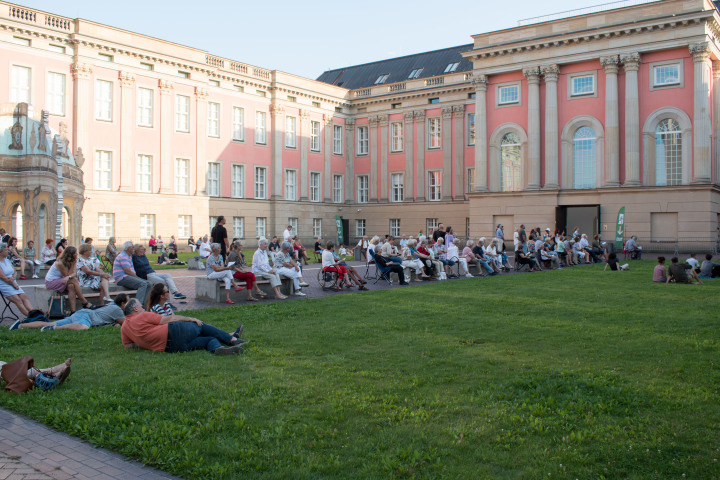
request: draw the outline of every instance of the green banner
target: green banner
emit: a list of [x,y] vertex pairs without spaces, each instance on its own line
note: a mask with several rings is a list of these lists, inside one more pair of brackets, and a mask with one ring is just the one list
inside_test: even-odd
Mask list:
[[625,232],[624,223],[625,208],[624,206],[619,209],[617,220],[615,239],[615,245],[617,249],[622,249],[624,245],[624,236]]
[[343,229],[342,220],[340,216],[336,216],[337,238],[337,244],[338,246],[342,244],[343,242],[344,235],[343,234]]

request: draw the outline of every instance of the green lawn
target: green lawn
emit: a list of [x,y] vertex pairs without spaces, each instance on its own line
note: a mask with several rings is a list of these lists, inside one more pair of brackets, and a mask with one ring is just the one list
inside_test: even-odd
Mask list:
[[703,286],[654,284],[650,281],[653,261],[633,262],[628,272],[602,272],[602,266],[448,282],[322,299],[202,310],[196,316],[229,330],[243,322],[251,347],[242,357],[216,357],[204,352],[171,354],[124,350],[116,328],[80,332],[0,331],[1,359],[8,360],[30,353],[41,366],[57,363],[69,355],[75,358],[69,382],[52,392],[33,391],[26,395],[0,394],[0,404],[64,431],[187,478],[358,479],[413,478],[607,479],[684,478],[720,478],[720,345],[718,341],[720,280],[708,280]]

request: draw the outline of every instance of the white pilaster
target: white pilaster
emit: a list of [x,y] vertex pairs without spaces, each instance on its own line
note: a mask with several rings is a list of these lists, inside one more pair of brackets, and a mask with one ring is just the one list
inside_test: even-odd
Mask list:
[[331,163],[333,126],[333,115],[329,114],[325,114],[323,119],[324,129],[324,167],[323,178],[324,192],[321,196],[327,204],[332,201],[332,167]]
[[714,184],[720,184],[720,62],[713,62],[713,118],[714,148],[713,155],[715,167],[714,172]]
[[[196,182],[194,195],[207,195],[207,174],[208,158],[206,158],[207,118],[207,100],[209,93],[207,89],[196,87],[195,91],[196,99],[196,154],[195,162],[196,170]],[[222,186],[220,185],[220,194],[223,195]]]
[[414,170],[413,168],[414,164],[413,151],[414,153],[413,134],[413,112],[408,112],[404,114],[404,126],[403,131],[405,138],[404,137],[405,160],[405,173],[404,177],[405,191],[405,198],[410,201],[414,200],[415,195]]
[[539,67],[529,67],[523,69],[523,74],[526,78],[528,85],[528,178],[527,190],[536,190],[540,188],[540,113],[539,90]]
[[558,178],[558,119],[557,96],[557,84],[559,73],[559,69],[558,65],[547,65],[540,67],[545,83],[545,176],[544,189],[559,189]]
[[709,93],[710,83],[710,71],[708,61],[711,51],[709,43],[690,44],[690,52],[692,56],[694,65],[694,104],[693,127],[693,144],[694,148],[693,155],[693,177],[692,182],[701,184],[710,183],[711,179],[711,127]]
[[388,116],[383,114],[378,116],[380,131],[380,166],[379,170],[380,182],[380,193],[378,197],[380,202],[388,202],[388,178],[389,174],[388,169],[388,153],[389,149],[388,142],[389,127]]
[[[271,119],[270,126],[272,134],[271,151],[271,168],[269,174],[272,179],[272,191],[269,197],[274,200],[278,200],[282,198],[282,184],[283,180],[282,151],[283,143],[282,138],[284,130],[284,108],[275,102],[270,105],[270,113]],[[254,172],[246,172],[246,175],[254,175]]]
[[619,186],[619,120],[618,87],[617,75],[618,71],[619,59],[616,55],[599,58],[606,76],[605,113],[605,176],[603,185],[609,187],[614,187]]
[[455,190],[453,197],[454,199],[465,200],[465,195],[464,174],[465,170],[464,163],[464,133],[465,105],[453,105],[453,109],[454,121],[455,119],[453,142],[455,155],[454,156],[455,161],[454,164]]
[[308,201],[308,154],[309,140],[308,136],[310,131],[309,122],[309,112],[306,110],[301,110],[299,116],[299,129],[298,136],[300,140],[300,192],[299,199],[302,201]]
[[[96,186],[94,180],[93,174],[95,166],[95,153],[90,150],[89,135],[90,130],[89,121],[91,109],[90,96],[90,80],[92,73],[92,69],[91,65],[79,62],[75,62],[71,67],[73,79],[73,96],[75,100],[73,107],[73,114],[74,128],[72,129],[73,139],[73,144],[77,150],[84,154],[87,166],[83,169],[84,175],[84,183],[86,186],[91,185],[94,189]],[[52,217],[51,213],[47,216]]]
[[452,199],[452,122],[453,113],[452,106],[442,107],[442,137],[443,159],[442,192],[443,199],[448,201]]
[[369,202],[373,203],[378,201],[378,137],[378,123],[379,119],[377,115],[369,116],[369,151],[370,165],[369,188]]
[[345,121],[345,162],[344,194],[346,203],[354,203],[354,188],[355,184],[354,171],[354,167],[355,145],[354,141],[355,123],[354,119],[348,117]]
[[426,181],[424,159],[425,155],[425,110],[413,112],[415,118],[416,128],[417,164],[416,162],[417,173],[416,180],[417,201],[425,201],[425,183]]
[[474,188],[476,192],[488,192],[487,171],[487,124],[486,99],[488,79],[485,75],[475,75],[471,81],[475,87],[476,98],[475,107],[475,147],[474,164],[475,184]]
[[160,179],[160,193],[174,193],[174,161],[172,155],[172,140],[174,125],[173,96],[173,84],[165,80],[159,80],[158,88],[159,92],[159,115],[156,117],[159,119],[160,139],[160,155],[159,168],[153,170],[158,173]]
[[133,150],[133,134],[134,130],[133,126],[134,112],[134,93],[135,77],[130,73],[122,71],[119,74],[119,81],[121,92],[120,108],[116,109],[120,123],[120,160],[119,164],[120,172],[120,190],[130,192],[135,190],[135,183],[133,178],[135,170],[136,161]]
[[640,61],[640,57],[639,53],[622,54],[620,58],[625,74],[625,144],[624,148],[625,152],[625,178],[624,185],[629,186],[634,186],[641,185],[640,172],[640,130],[639,107],[638,72]]

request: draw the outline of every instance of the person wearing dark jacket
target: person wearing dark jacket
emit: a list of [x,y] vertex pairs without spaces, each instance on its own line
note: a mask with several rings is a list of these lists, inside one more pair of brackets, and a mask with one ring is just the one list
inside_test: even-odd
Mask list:
[[143,245],[137,244],[134,247],[134,253],[132,256],[132,260],[136,275],[140,278],[148,281],[152,284],[162,283],[166,285],[174,298],[179,300],[186,298],[177,288],[170,274],[164,273],[158,273],[154,271],[150,265],[149,261],[145,254],[146,249]]

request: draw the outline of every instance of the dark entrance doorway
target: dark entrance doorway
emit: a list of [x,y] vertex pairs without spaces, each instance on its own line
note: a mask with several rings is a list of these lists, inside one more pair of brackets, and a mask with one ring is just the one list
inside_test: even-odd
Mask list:
[[600,205],[581,205],[579,206],[560,206],[556,207],[556,228],[566,233],[566,235],[571,235],[575,227],[578,227],[581,233],[586,233],[591,241],[594,235],[600,233]]
[[343,241],[344,245],[348,246],[349,244],[349,219],[341,218],[343,230]]

